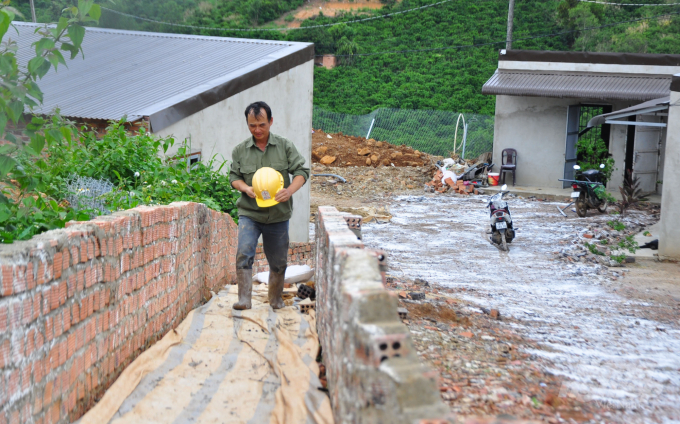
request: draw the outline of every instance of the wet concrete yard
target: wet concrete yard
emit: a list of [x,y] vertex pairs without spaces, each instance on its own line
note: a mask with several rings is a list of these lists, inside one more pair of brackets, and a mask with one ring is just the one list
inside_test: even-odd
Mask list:
[[[512,318],[503,324],[538,342],[539,347],[529,352],[543,359],[548,372],[565,377],[560,395],[575,394],[616,411],[613,422],[680,422],[680,297],[653,286],[627,286],[622,284],[623,276],[639,265],[631,264],[626,268],[610,268],[595,262],[566,260],[563,254],[582,244],[581,235],[588,224],[603,224],[614,217],[592,213],[586,218],[579,218],[571,211],[565,219],[557,212],[556,203],[533,202],[516,198],[507,199],[518,233],[508,252],[502,252],[487,241],[488,213],[485,196],[467,198],[447,196],[401,196],[390,202],[391,222],[365,224],[363,230],[364,241],[368,247],[384,249],[387,253],[391,272],[409,279],[420,278],[456,290],[456,297],[470,301],[482,308],[497,308],[504,316]],[[644,212],[631,211],[627,219],[644,221]]]

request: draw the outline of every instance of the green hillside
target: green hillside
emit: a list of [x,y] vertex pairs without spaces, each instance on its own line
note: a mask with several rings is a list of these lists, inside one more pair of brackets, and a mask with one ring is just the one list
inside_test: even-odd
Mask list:
[[[498,49],[505,47],[503,42],[489,46],[458,48],[357,57],[350,63],[332,70],[316,68],[314,101],[316,105],[339,112],[366,113],[379,107],[450,110],[460,112],[494,114],[494,97],[481,95],[481,86],[496,70]],[[677,15],[588,31],[563,34],[559,36],[521,40],[532,36],[600,26],[664,13],[680,11],[680,7],[617,7],[573,1],[532,1],[516,0],[513,49],[608,51],[654,53],[680,53],[680,19]],[[396,50],[423,49],[488,43],[506,39],[507,1],[456,1],[419,11],[384,19],[354,24],[343,29],[317,30],[313,35],[293,33],[290,38],[318,42],[318,52],[338,52],[343,36],[357,44],[359,54]],[[415,7],[432,1],[404,1],[399,8]],[[330,19],[317,19],[315,23],[330,22]]]
[[[305,0],[145,0],[104,0],[96,2],[103,6],[111,9],[141,17],[166,22],[196,24],[199,20],[203,26],[223,26],[244,27],[263,24],[279,17],[283,14],[302,5]],[[113,28],[123,28],[133,30],[140,30],[174,32],[168,28],[160,28],[155,24],[104,12],[100,22],[100,26]],[[77,0],[35,0],[36,15],[39,22],[46,22],[53,21],[66,6],[77,4]],[[24,14],[25,21],[31,19],[29,0],[12,0],[12,4]]]
[[[332,70],[315,68],[314,104],[326,109],[342,113],[365,114],[377,108],[432,109],[471,113],[494,114],[494,97],[481,95],[481,87],[496,69],[498,49],[504,48],[508,2],[504,0],[484,0],[474,1],[455,0],[429,8],[365,22],[302,30],[244,32],[188,29],[145,22],[103,11],[101,26],[117,28],[315,42],[317,53],[332,53],[340,55],[342,65]],[[652,53],[680,53],[680,6],[650,7],[623,7],[579,2],[575,0],[516,0],[513,49],[609,51]],[[243,28],[266,23],[303,4],[303,0],[118,0],[114,3],[102,2],[104,6],[139,16],[161,21],[222,28]],[[393,0],[385,0],[386,6],[381,10],[330,18],[321,16],[303,22],[303,27],[345,21],[403,10],[430,4],[436,0],[405,0],[395,4]],[[46,21],[72,0],[36,0],[39,20]],[[672,15],[591,30],[583,29],[664,14]],[[28,0],[18,1],[19,9],[27,13]],[[679,0],[643,0],[650,3],[671,3]],[[635,3],[641,0],[614,0],[623,3]],[[553,33],[563,33],[555,36],[531,38]]]

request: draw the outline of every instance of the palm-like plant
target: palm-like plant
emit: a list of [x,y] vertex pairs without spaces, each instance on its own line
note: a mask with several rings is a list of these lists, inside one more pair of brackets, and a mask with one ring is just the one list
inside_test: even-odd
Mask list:
[[618,187],[622,196],[622,200],[619,204],[619,209],[622,216],[625,214],[626,209],[640,201],[642,193],[639,187],[639,179],[637,176],[633,176],[632,170],[627,170],[624,177],[623,187]]

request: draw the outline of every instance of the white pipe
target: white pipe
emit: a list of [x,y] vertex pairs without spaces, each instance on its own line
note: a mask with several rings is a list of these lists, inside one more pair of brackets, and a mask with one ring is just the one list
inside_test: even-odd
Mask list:
[[373,118],[367,134],[366,139],[369,139],[370,134],[372,130],[375,120],[375,118]]
[[458,125],[460,121],[461,117],[463,119],[464,127],[466,125],[464,116],[461,112],[461,114],[459,114],[456,125],[456,128],[454,136],[454,147],[453,152],[455,153],[457,149],[457,137]]

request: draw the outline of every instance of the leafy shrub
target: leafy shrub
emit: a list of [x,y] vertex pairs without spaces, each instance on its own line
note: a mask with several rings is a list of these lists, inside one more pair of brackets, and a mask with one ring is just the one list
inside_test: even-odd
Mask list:
[[618,245],[621,249],[626,250],[627,250],[631,253],[635,253],[638,247],[638,245],[637,241],[635,241],[633,236],[631,234],[620,241],[619,241]]
[[63,228],[66,222],[73,220],[90,220],[90,215],[88,210],[77,211],[59,204],[54,200],[43,195],[37,194],[21,198],[15,203],[9,202],[4,204],[0,203],[0,243],[11,243],[16,240],[27,240],[37,234],[54,229]]
[[181,144],[175,156],[169,158],[166,153],[176,142],[171,138],[158,138],[143,130],[136,134],[128,133],[123,120],[119,122],[112,122],[101,137],[86,128],[72,132],[77,138],[56,137],[49,145],[45,154],[34,160],[24,160],[25,168],[33,167],[32,174],[41,174],[50,196],[61,199],[75,195],[72,182],[75,169],[80,177],[109,181],[116,187],[108,193],[100,193],[108,208],[114,211],[131,208],[140,205],[166,204],[176,201],[191,201],[204,203],[209,207],[229,214],[236,219],[235,203],[239,194],[231,187],[225,170],[226,161],[220,161],[214,156],[206,163],[197,162],[190,167],[185,157],[189,149],[186,143]]
[[612,220],[607,222],[607,224],[612,228],[617,231],[622,231],[626,228],[624,224],[621,221],[617,220]]
[[588,248],[590,252],[596,255],[600,255],[601,256],[605,254],[598,250],[595,244],[588,243],[586,242],[585,244],[587,248]]
[[239,193],[230,186],[225,162],[213,157],[205,163],[195,163],[189,168],[186,156],[189,147],[183,142],[174,157],[167,157],[168,150],[175,143],[172,138],[157,138],[143,130],[136,134],[127,133],[124,121],[112,122],[101,137],[84,127],[78,130],[69,122],[62,119],[58,114],[47,120],[39,117],[32,118],[31,127],[41,128],[47,141],[47,147],[39,155],[19,149],[12,151],[12,157],[17,161],[19,173],[13,174],[18,187],[4,186],[3,194],[10,199],[0,205],[0,241],[10,243],[15,240],[23,240],[45,231],[62,227],[70,220],[85,221],[95,216],[142,205],[168,204],[174,201],[190,201],[203,203],[213,209],[227,213],[237,220],[236,201]]
[[625,260],[626,256],[625,254],[621,254],[619,255],[610,255],[610,258],[616,262],[618,263],[622,263]]
[[[78,1],[78,7],[62,8],[55,24],[36,29],[35,33],[41,37],[28,49],[24,46],[25,66],[17,60],[18,45],[16,41],[5,37],[17,15],[21,16],[20,12],[9,5],[10,1],[6,0],[0,4],[0,38],[2,42],[0,49],[0,139],[10,142],[0,146],[0,241],[6,243],[27,239],[40,232],[63,227],[67,221],[74,219],[87,219],[88,211],[76,211],[66,204],[60,203],[44,192],[43,175],[35,170],[33,157],[39,157],[45,145],[57,138],[71,139],[70,128],[66,127],[60,128],[41,119],[31,120],[23,134],[29,142],[24,144],[12,131],[8,131],[8,124],[16,128],[25,122],[25,113],[30,112],[43,101],[43,94],[37,83],[54,67],[55,72],[60,65],[67,66],[62,52],[70,52],[70,59],[74,59],[82,50],[81,44],[85,33],[84,25],[96,23],[101,15],[101,8],[91,0]],[[35,55],[25,52],[35,48]]]

